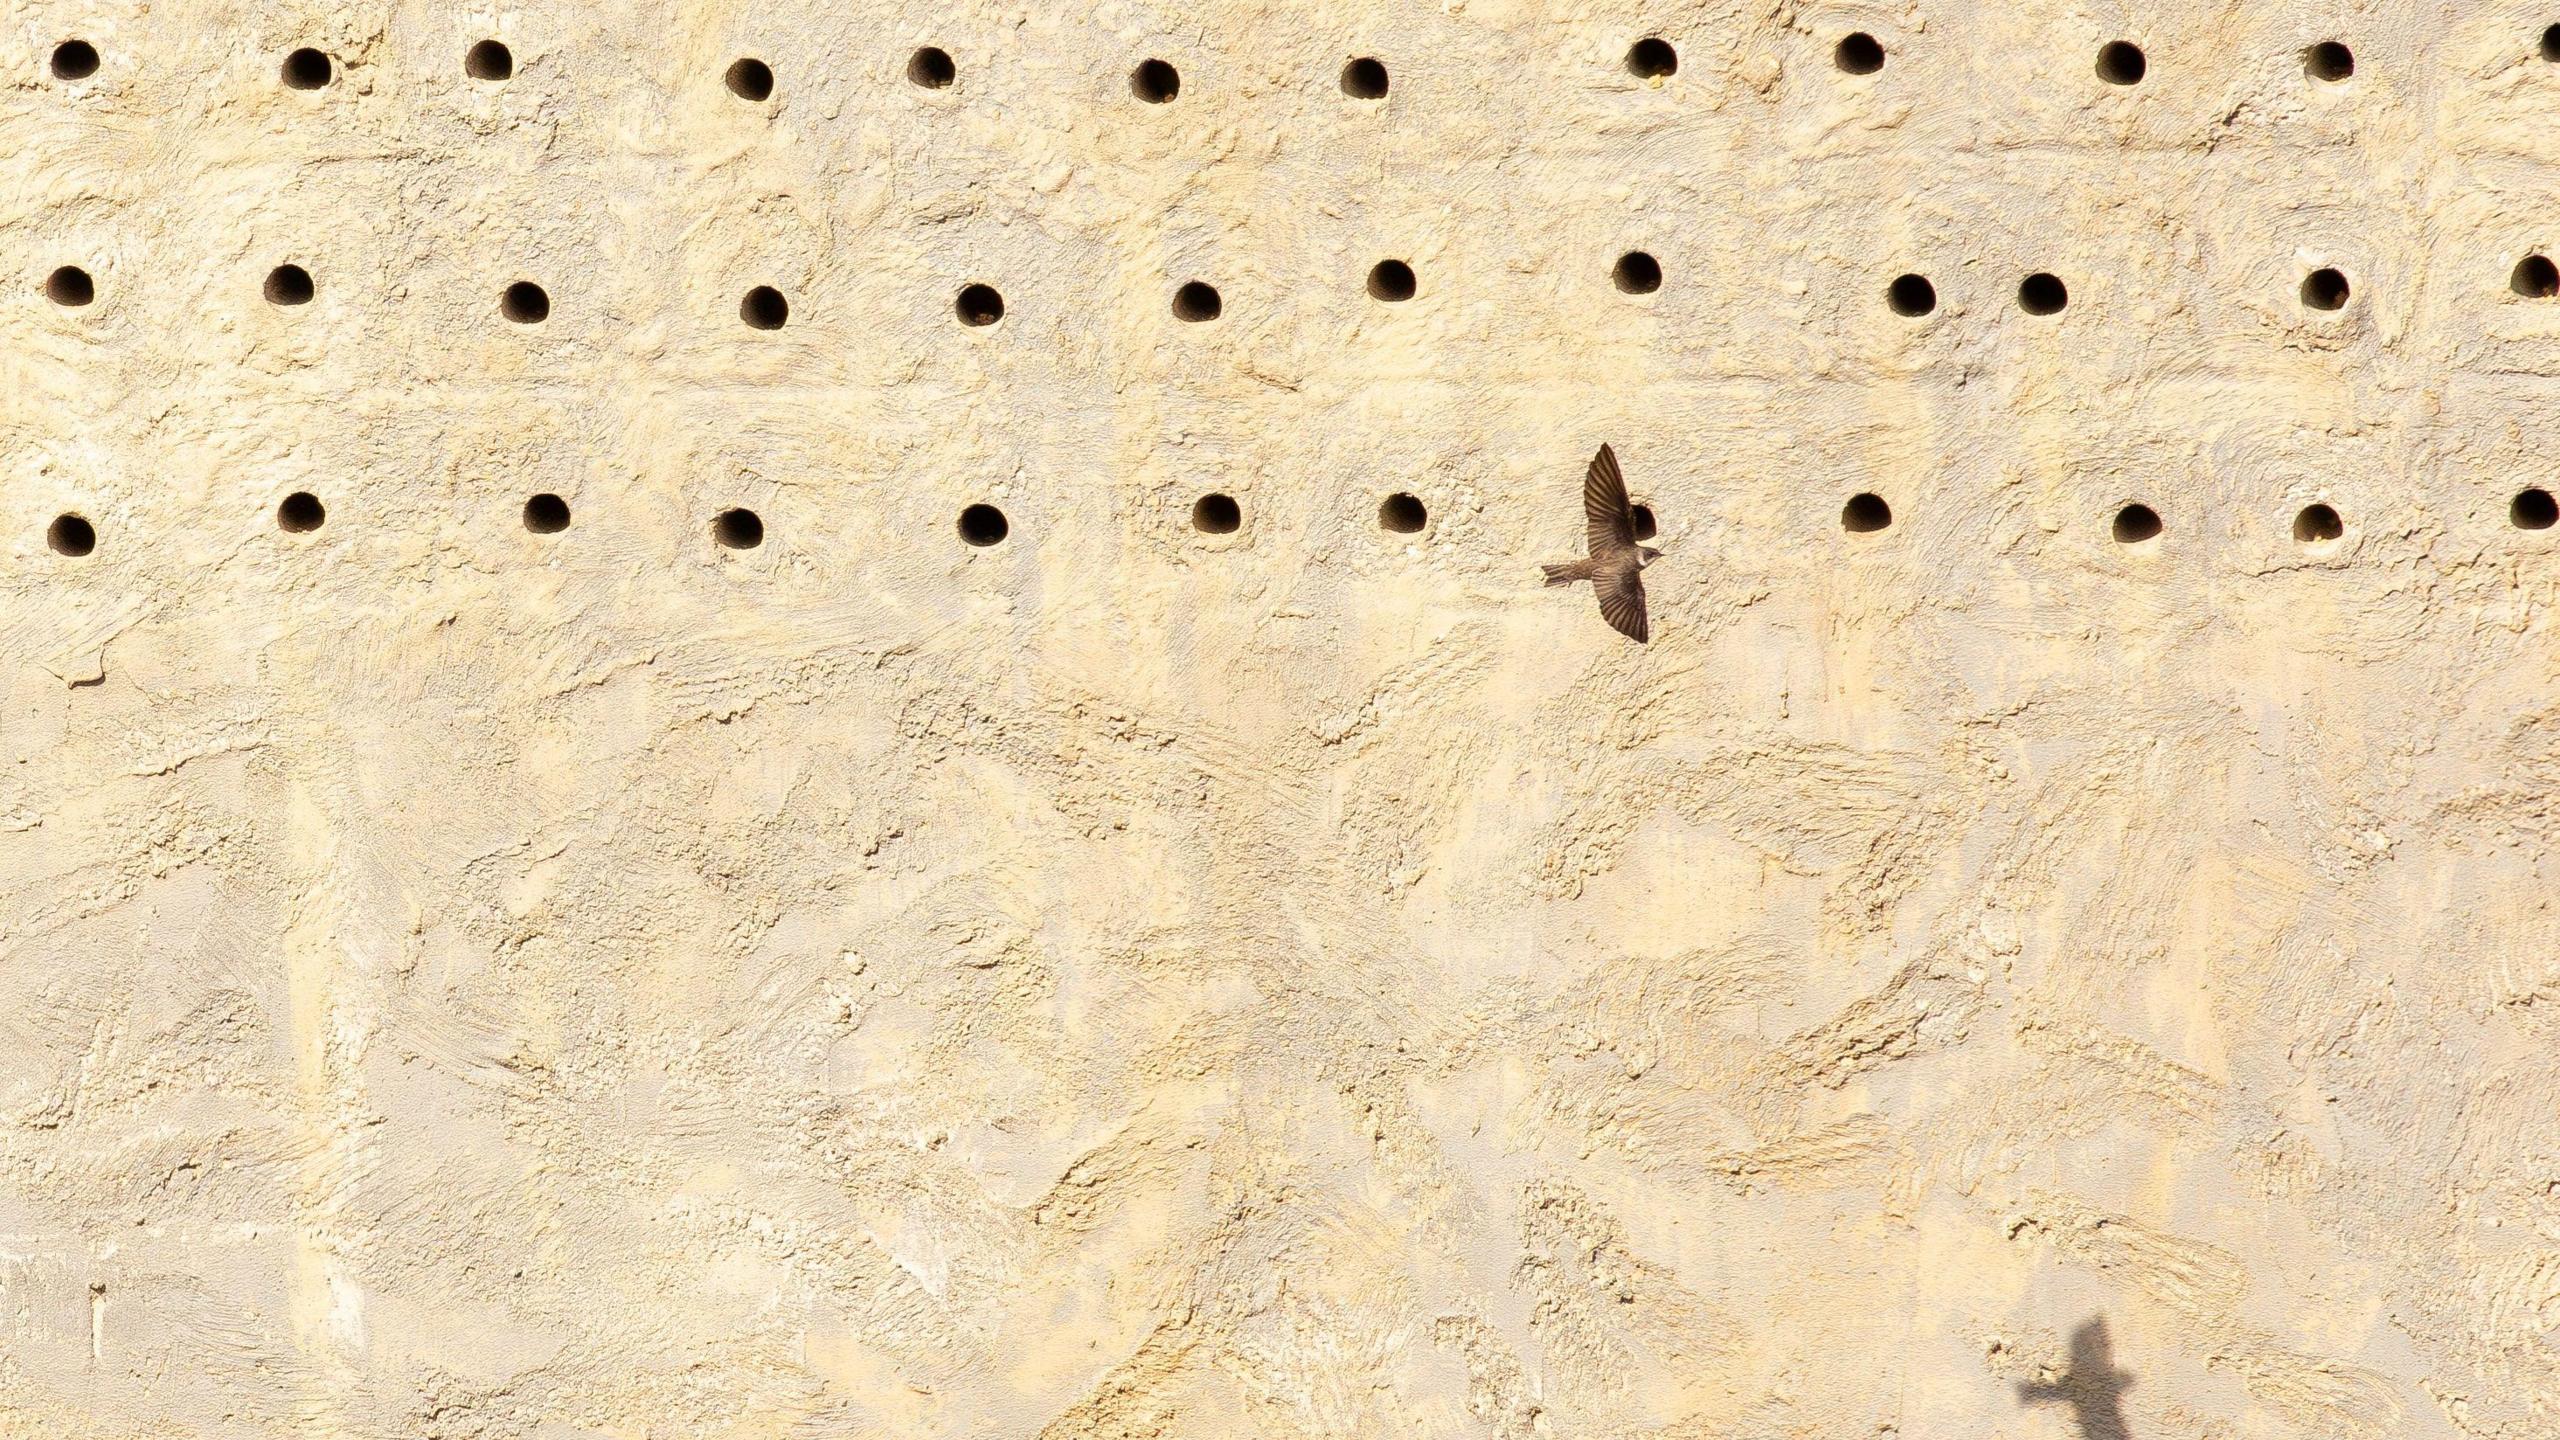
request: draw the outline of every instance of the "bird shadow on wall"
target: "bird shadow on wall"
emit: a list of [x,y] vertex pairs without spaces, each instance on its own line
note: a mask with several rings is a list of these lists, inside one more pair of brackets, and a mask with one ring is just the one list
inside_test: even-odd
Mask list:
[[2084,1440],[2131,1440],[2131,1433],[2123,1414],[2122,1396],[2132,1385],[2132,1373],[2115,1368],[2110,1337],[2103,1315],[2080,1326],[2072,1335],[2069,1367],[2052,1383],[2023,1383],[2017,1387],[2020,1400],[2029,1405],[2058,1404],[2067,1405]]

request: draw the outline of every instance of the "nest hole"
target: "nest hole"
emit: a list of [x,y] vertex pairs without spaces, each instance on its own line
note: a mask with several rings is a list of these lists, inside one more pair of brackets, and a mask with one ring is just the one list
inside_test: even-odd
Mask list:
[[1622,255],[1613,266],[1612,281],[1621,292],[1629,294],[1650,294],[1660,290],[1663,279],[1662,268],[1655,257],[1643,251],[1631,251]]
[[270,304],[281,306],[298,306],[310,303],[316,295],[316,284],[306,268],[289,263],[277,266],[270,271],[263,284],[263,296]]
[[466,52],[464,65],[466,76],[484,82],[502,82],[512,78],[515,66],[511,50],[506,44],[493,39],[484,39],[470,46]]
[[47,538],[50,548],[58,554],[71,558],[85,557],[94,551],[96,544],[95,528],[89,520],[75,513],[65,513],[56,517],[48,527]]
[[1377,100],[1387,97],[1390,85],[1388,72],[1383,63],[1372,57],[1360,57],[1347,62],[1340,75],[1340,86],[1344,94],[1356,99]]
[[566,501],[558,495],[546,492],[532,496],[525,503],[522,513],[522,523],[529,532],[545,535],[556,534],[566,530],[571,522],[571,510]]
[[1191,323],[1200,323],[1215,320],[1222,314],[1222,299],[1216,288],[1203,282],[1193,281],[1180,286],[1174,296],[1172,308],[1177,319]]
[[1656,517],[1649,504],[1639,503],[1631,506],[1634,538],[1640,542],[1649,541],[1657,537],[1659,532]]
[[1235,533],[1241,526],[1241,508],[1234,498],[1222,493],[1209,493],[1200,497],[1192,508],[1191,519],[1196,530],[1206,534],[1223,535]]
[[2346,277],[2333,267],[2313,270],[2302,282],[2300,288],[2300,299],[2307,308],[2322,311],[2335,311],[2344,307],[2351,296],[2351,287]]
[[979,503],[966,506],[958,517],[957,528],[960,538],[968,545],[981,548],[994,546],[1005,540],[1009,534],[1009,523],[1002,510],[992,504]]
[[2529,256],[2518,262],[2511,274],[2511,288],[2516,294],[2529,298],[2547,298],[2560,297],[2560,267],[2547,257],[2538,254]]
[[1132,72],[1130,82],[1132,93],[1143,102],[1151,104],[1167,104],[1177,98],[1180,92],[1180,77],[1176,68],[1164,60],[1152,58],[1140,63]]
[[91,43],[81,40],[69,40],[58,44],[53,50],[50,63],[52,72],[57,78],[68,80],[84,79],[94,74],[100,66],[99,53]]
[[2096,72],[2103,81],[2112,85],[2129,86],[2139,84],[2147,73],[2147,58],[2139,46],[2127,41],[2119,40],[2109,42],[2101,47],[2096,62]]
[[304,47],[293,50],[283,60],[280,71],[282,83],[291,88],[301,90],[316,90],[327,86],[333,77],[334,65],[329,56],[316,48]]
[[1378,509],[1378,522],[1383,529],[1393,533],[1412,534],[1423,530],[1427,522],[1427,510],[1423,502],[1410,493],[1399,492],[1385,498]]
[[1839,41],[1834,52],[1835,66],[1843,72],[1855,75],[1868,75],[1880,71],[1885,62],[1885,52],[1879,41],[1872,34],[1856,31]]
[[2163,529],[2160,517],[2151,507],[2138,503],[2125,505],[2116,515],[2112,523],[2112,536],[2119,543],[2128,545],[2141,543],[2157,537]]
[[746,292],[740,303],[740,315],[743,322],[751,328],[768,331],[783,328],[789,317],[789,303],[780,291],[770,286],[757,286]]
[[2333,40],[2320,42],[2310,47],[2304,54],[2305,73],[2312,79],[2328,83],[2339,83],[2351,78],[2356,67],[2352,50],[2343,43]]
[[911,57],[906,72],[910,82],[920,88],[941,90],[950,86],[956,81],[956,63],[948,52],[936,46],[925,46],[916,50]]
[[538,324],[547,320],[551,312],[551,303],[545,290],[537,284],[527,281],[520,281],[507,286],[501,297],[501,314],[511,322],[527,325]]
[[740,99],[755,103],[765,102],[773,94],[775,83],[774,72],[765,61],[751,57],[737,59],[727,70],[724,77],[727,88]]
[[2044,316],[2059,313],[2069,304],[2067,286],[2059,277],[2047,272],[2039,272],[2026,277],[2019,286],[2018,299],[2021,309],[2032,315]]
[[1850,498],[1844,505],[1841,515],[1842,529],[1852,533],[1872,533],[1889,528],[1893,520],[1891,508],[1883,498],[1871,492],[1862,492]]
[[1634,76],[1645,79],[1669,77],[1677,72],[1679,63],[1676,50],[1669,42],[1659,37],[1646,37],[1635,42],[1626,56],[1626,69]]
[[765,534],[763,522],[753,510],[742,508],[732,508],[721,512],[714,518],[712,529],[714,539],[722,547],[735,550],[755,549],[763,543]]
[[95,285],[89,274],[82,268],[75,266],[62,266],[51,272],[44,285],[45,295],[57,305],[72,308],[87,306],[95,300]]
[[2299,511],[2293,522],[2292,533],[2297,542],[2307,545],[2318,545],[2336,541],[2344,535],[2343,521],[2335,509],[2326,503],[2315,503],[2306,506]]
[[320,500],[311,493],[297,491],[285,497],[278,505],[275,517],[279,528],[290,533],[306,533],[318,530],[326,522],[326,509]]
[[1003,317],[1005,310],[1004,298],[993,288],[983,284],[969,284],[959,292],[955,301],[955,314],[965,326],[982,327],[994,325]]
[[1378,262],[1369,273],[1366,286],[1368,294],[1380,302],[1399,303],[1410,300],[1417,294],[1418,283],[1415,273],[1407,262],[1391,259]]
[[1937,297],[1933,284],[1924,276],[1906,273],[1889,282],[1886,297],[1889,308],[1898,315],[1913,318],[1925,316],[1933,312],[1937,304]]
[[2519,492],[2511,502],[2509,516],[2511,524],[2520,529],[2531,530],[2545,530],[2560,522],[2560,501],[2556,501],[2551,493],[2539,487],[2530,487]]

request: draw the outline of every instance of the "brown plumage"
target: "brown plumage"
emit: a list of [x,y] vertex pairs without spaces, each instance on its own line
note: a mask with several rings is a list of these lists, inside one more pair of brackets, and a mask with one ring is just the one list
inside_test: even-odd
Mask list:
[[1543,566],[1547,586],[1567,585],[1588,579],[1593,583],[1604,619],[1616,630],[1641,644],[1649,640],[1649,621],[1641,571],[1663,552],[1636,543],[1634,512],[1612,447],[1603,444],[1589,466],[1583,490],[1588,559]]

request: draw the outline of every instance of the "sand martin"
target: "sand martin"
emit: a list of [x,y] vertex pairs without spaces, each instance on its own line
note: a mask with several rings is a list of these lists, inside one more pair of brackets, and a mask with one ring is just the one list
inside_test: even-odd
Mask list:
[[1610,446],[1603,444],[1590,464],[1583,489],[1588,559],[1543,566],[1546,584],[1553,587],[1588,580],[1593,583],[1604,619],[1616,630],[1642,644],[1649,639],[1648,611],[1640,571],[1661,556],[1662,551],[1636,543],[1634,514],[1617,461]]

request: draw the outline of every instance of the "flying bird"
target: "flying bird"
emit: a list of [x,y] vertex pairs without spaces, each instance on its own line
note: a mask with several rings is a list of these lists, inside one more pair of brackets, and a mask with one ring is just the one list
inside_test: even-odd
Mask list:
[[1592,581],[1604,619],[1616,630],[1641,644],[1649,641],[1648,611],[1640,571],[1662,555],[1662,551],[1636,543],[1634,512],[1612,447],[1604,443],[1589,465],[1583,489],[1588,559],[1542,566],[1548,587]]

